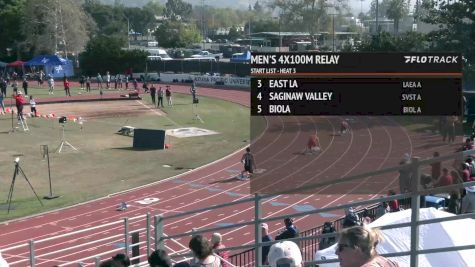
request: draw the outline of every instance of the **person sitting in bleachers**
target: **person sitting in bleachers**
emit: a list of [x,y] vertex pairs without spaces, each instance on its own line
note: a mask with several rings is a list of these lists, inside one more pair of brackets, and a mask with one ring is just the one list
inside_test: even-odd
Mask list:
[[157,249],[156,251],[152,252],[148,258],[148,262],[150,267],[171,267],[172,265],[171,259],[165,250]]
[[200,235],[195,235],[197,236],[193,236],[189,243],[189,248],[193,251],[194,257],[190,263],[190,267],[221,267],[221,260],[217,256],[213,255],[212,247],[207,239]]

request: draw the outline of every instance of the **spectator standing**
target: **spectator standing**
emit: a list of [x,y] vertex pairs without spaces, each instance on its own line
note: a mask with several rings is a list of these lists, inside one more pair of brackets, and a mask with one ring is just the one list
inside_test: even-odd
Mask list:
[[108,70],[106,73],[106,85],[107,89],[110,89],[111,76]]
[[272,267],[282,266],[303,267],[302,260],[302,254],[298,246],[294,242],[288,241],[281,241],[283,242],[276,243],[271,246],[269,251],[268,258],[269,265]]
[[4,100],[4,96],[3,92],[0,92],[0,114],[3,115],[5,114]]
[[275,237],[275,240],[280,240],[293,238],[297,238],[299,235],[299,231],[297,228],[294,224],[294,222],[293,218],[288,217],[284,219],[285,230]]
[[192,237],[189,243],[189,247],[192,251],[194,255],[194,260],[193,258],[189,266],[194,267],[221,267],[221,262],[219,258],[213,255],[212,248],[208,240],[207,240],[200,235],[197,235]]
[[343,229],[339,235],[338,245],[336,251],[341,267],[373,267],[377,266],[384,267],[399,267],[398,263],[378,255],[376,249],[376,247],[382,240],[381,234],[376,230],[360,226],[352,227],[351,228]]
[[134,90],[138,90],[138,84],[137,79],[133,79],[133,84]]
[[88,75],[85,80],[86,84],[86,92],[91,92],[91,83],[90,78]]
[[98,73],[96,78],[97,82],[97,84],[98,88],[102,89],[102,82],[103,80],[101,75],[99,74],[101,73]]
[[167,85],[166,88],[166,93],[165,93],[167,100],[168,106],[172,106],[173,104],[172,99],[172,95],[170,87],[170,85]]
[[160,107],[160,104],[162,108],[164,107],[163,102],[163,97],[164,93],[162,87],[160,86],[157,92],[158,97],[157,106],[158,107]]
[[155,106],[156,102],[156,95],[157,91],[155,86],[152,83],[150,90],[150,94],[153,105]]
[[118,88],[122,89],[123,87],[123,79],[122,75],[117,74],[119,75],[117,75],[118,79]]
[[5,97],[7,94],[7,82],[4,78],[0,78],[0,91]]
[[14,80],[12,84],[13,92],[15,95],[18,91],[18,84],[16,80]]
[[125,76],[125,89],[128,90],[129,78],[128,76]]
[[24,92],[27,97],[28,94],[28,82],[26,78],[24,78],[23,81],[22,85]]
[[49,95],[53,95],[54,93],[54,87],[55,83],[53,77],[51,76],[49,76],[48,82],[49,92],[48,90]]
[[70,96],[69,97],[71,96],[70,89],[70,83],[67,78],[65,79],[64,80],[64,88],[66,96]]
[[463,198],[462,201],[461,213],[463,214],[466,213],[475,213],[475,186],[470,186],[465,188],[466,194]]
[[25,101],[23,97],[23,93],[20,91],[17,92],[17,93],[12,96],[14,97],[17,110],[17,116],[18,120],[22,120],[24,119],[23,114],[23,108]]
[[32,116],[37,117],[36,102],[31,94],[29,97],[29,102],[32,115]]
[[456,124],[458,123],[458,119],[457,116],[449,116],[447,120],[448,122],[447,126],[448,136],[448,142],[451,143],[455,142],[456,130]]
[[119,80],[118,75],[115,75],[114,80],[114,89],[116,89],[117,91],[118,87],[118,81],[119,83],[118,78]]
[[157,249],[156,251],[152,252],[152,253],[148,258],[148,262],[150,267],[171,267],[172,265],[171,259],[165,250]]
[[43,84],[44,79],[45,75],[45,73],[41,70],[40,69],[38,76],[38,86],[42,86]]
[[79,80],[80,84],[80,89],[83,90],[85,89],[84,84],[85,86],[85,81],[86,79],[84,75],[81,75]]
[[227,261],[228,263],[229,259],[229,252],[227,251],[220,251],[218,252],[214,250],[222,249],[226,248],[224,244],[222,242],[222,237],[220,233],[213,233],[211,239],[211,245],[214,252],[215,253],[221,258],[221,266],[224,267],[228,267]]
[[[272,237],[269,233],[268,224],[264,223],[261,224],[262,234],[262,242],[269,242],[273,241]],[[262,246],[262,265],[263,265],[267,264],[267,260],[270,247],[270,245],[264,245],[266,246]]]

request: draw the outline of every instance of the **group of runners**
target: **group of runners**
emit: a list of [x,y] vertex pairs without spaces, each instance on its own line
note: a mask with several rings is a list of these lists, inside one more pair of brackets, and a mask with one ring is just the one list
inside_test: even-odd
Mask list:
[[[243,170],[239,176],[238,175],[238,179],[243,180],[250,179],[256,168],[254,157],[251,152],[249,146],[246,150],[246,153],[242,156],[241,161],[243,165]],[[317,154],[323,150],[321,148],[317,129],[315,132],[310,135],[305,149],[302,154],[306,155],[311,154]],[[340,129],[338,133],[339,135],[343,135],[348,133],[352,130],[346,120],[342,120],[340,124]]]

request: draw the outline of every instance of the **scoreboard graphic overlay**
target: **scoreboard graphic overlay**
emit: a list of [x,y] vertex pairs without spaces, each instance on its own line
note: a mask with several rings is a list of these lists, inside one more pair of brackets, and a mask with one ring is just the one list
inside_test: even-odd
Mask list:
[[[328,163],[337,166],[342,157],[357,162],[354,157],[381,158],[383,152],[370,150],[365,156],[356,151],[344,156],[344,148],[340,154],[332,151],[338,146],[354,146],[354,142],[384,142],[386,137],[381,133],[400,134],[389,138],[391,143],[400,138],[400,144],[392,144],[393,148],[400,146],[400,150],[388,157],[380,164],[385,168],[398,165],[404,154],[433,154],[432,150],[453,151],[453,147],[460,144],[462,133],[463,98],[462,93],[462,55],[455,53],[288,53],[251,53],[251,151],[265,151],[273,140],[272,146],[280,147],[288,152],[287,163],[277,159],[284,156],[283,151],[278,155],[256,156],[256,163],[263,162],[262,171],[251,179],[251,193],[273,193],[284,190],[372,171],[379,165],[375,162],[346,173],[327,171]],[[374,193],[381,190],[381,186],[391,177],[375,177],[359,190],[354,188],[360,181],[349,184],[337,184],[327,187],[333,193],[347,193],[350,187],[353,193]],[[306,153],[307,140],[316,130],[321,151],[315,153]],[[439,125],[448,123],[455,125],[456,142],[448,142],[448,131]],[[341,134],[339,130],[344,120],[354,132]],[[300,147],[296,141],[294,147],[286,148],[293,135],[300,140]],[[410,138],[433,144],[420,144]],[[283,169],[296,169],[288,174]],[[296,131],[297,126],[301,129],[302,134]],[[424,131],[416,125],[425,127]],[[406,149],[405,143],[411,143]],[[266,131],[262,125],[267,124]],[[278,128],[282,133],[277,135]],[[447,137],[443,140],[444,131]]]

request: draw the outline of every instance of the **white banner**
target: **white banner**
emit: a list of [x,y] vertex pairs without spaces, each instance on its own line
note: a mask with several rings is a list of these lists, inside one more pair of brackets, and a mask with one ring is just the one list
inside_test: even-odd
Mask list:
[[200,75],[182,74],[164,73],[160,73],[160,79],[162,82],[171,83],[175,80],[178,80],[179,83],[183,80],[192,80],[198,85],[216,85],[217,81],[218,82],[222,83],[218,85],[225,86],[246,88],[250,88],[250,77],[240,77],[220,76]]

